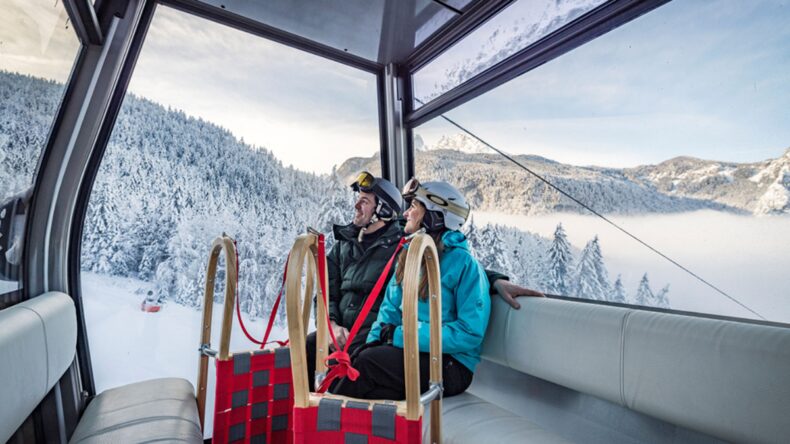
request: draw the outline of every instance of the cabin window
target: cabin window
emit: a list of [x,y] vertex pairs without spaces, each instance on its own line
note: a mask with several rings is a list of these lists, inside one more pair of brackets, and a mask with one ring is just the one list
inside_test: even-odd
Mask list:
[[[473,208],[473,222],[467,226],[476,254],[486,267],[504,271],[519,282],[552,294],[703,313],[790,323],[787,264],[790,260],[790,57],[790,9],[784,1],[737,2],[725,1],[700,2],[677,0],[665,5],[445,114],[582,202],[678,264],[667,260],[439,117],[414,130],[415,166],[419,179],[445,179],[465,190]],[[482,38],[469,54],[486,53],[490,41]],[[452,78],[454,72],[448,67],[444,77]]]
[[19,287],[23,234],[28,204],[38,160],[47,142],[53,120],[58,110],[80,43],[72,28],[62,2],[45,0],[0,0],[0,294],[17,291]]
[[[359,169],[380,174],[380,142],[376,76],[160,5],[152,22],[90,196],[81,248],[82,294],[97,390],[155,377],[180,376],[195,383],[206,263],[212,240],[224,232],[238,240],[240,271],[239,300],[247,328],[259,340],[278,290],[286,257],[295,237],[311,226],[329,234],[334,223],[345,224],[352,219],[354,196],[349,186]],[[231,351],[255,349],[234,320]],[[218,348],[221,308],[214,307],[213,347]],[[224,256],[215,300],[220,305],[224,294]],[[283,340],[285,333],[283,310],[272,338]]]
[[603,0],[562,1],[546,0],[518,0],[496,15],[418,71],[412,77],[415,109],[463,83],[578,18],[604,2]]

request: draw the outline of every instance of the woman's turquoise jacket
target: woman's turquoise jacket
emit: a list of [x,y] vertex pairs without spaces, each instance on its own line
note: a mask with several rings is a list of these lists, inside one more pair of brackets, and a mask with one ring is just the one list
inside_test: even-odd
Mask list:
[[[489,284],[483,269],[470,252],[465,236],[461,232],[451,230],[444,233],[442,239],[444,251],[440,258],[442,298],[442,352],[450,354],[473,372],[480,359],[481,346],[489,318],[491,307],[489,292]],[[367,338],[367,342],[378,341],[382,323],[397,324],[392,345],[403,348],[402,311],[402,289],[393,275],[388,284],[378,315]],[[418,326],[419,346],[421,353],[430,351],[429,305],[427,301],[420,300],[418,304]]]

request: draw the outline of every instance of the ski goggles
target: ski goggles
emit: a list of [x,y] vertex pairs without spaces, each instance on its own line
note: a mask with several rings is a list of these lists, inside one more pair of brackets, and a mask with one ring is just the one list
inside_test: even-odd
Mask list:
[[376,178],[370,173],[366,171],[362,171],[357,177],[355,181],[351,186],[354,191],[366,190],[372,188],[376,181]]
[[443,208],[452,213],[466,219],[469,214],[469,209],[458,204],[431,193],[425,188],[421,186],[420,182],[416,178],[412,178],[403,186],[401,193],[407,204],[410,205],[413,199],[417,198],[424,204],[431,203]]

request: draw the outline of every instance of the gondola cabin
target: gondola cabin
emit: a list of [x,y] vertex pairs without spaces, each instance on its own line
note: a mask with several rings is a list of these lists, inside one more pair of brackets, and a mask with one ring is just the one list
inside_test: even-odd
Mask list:
[[[412,441],[459,443],[517,442],[644,443],[790,443],[790,112],[790,4],[785,0],[268,0],[0,0],[0,440],[12,443],[187,442],[311,442],[301,425],[334,432],[325,442],[403,442],[407,427]],[[491,312],[471,386],[462,395],[441,397],[443,385],[434,380],[422,403],[363,405],[349,399],[321,404],[316,413],[293,412],[315,396],[294,387],[305,382],[304,358],[253,342],[297,340],[322,325],[327,315],[318,298],[312,311],[309,295],[320,295],[318,243],[330,251],[342,227],[355,219],[354,179],[363,170],[403,187],[411,177],[453,183],[472,209],[461,231],[475,260],[499,277],[491,280]],[[263,402],[241,390],[222,392],[219,379],[248,373],[248,388],[271,387]],[[357,408],[371,425],[369,436],[343,425],[341,408]],[[303,259],[288,285],[283,270],[296,244]],[[289,290],[305,304],[274,307],[276,298]],[[429,262],[442,253],[423,245]],[[430,430],[441,421],[441,436]]]

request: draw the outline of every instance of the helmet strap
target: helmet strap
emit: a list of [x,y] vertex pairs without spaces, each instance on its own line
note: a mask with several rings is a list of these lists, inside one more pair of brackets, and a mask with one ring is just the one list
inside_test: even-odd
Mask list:
[[438,232],[445,228],[444,219],[442,213],[435,211],[428,210],[426,209],[421,225],[425,228],[427,232],[432,233]]
[[370,220],[364,227],[360,228],[357,239],[361,244],[362,240],[362,239],[365,233],[370,226],[380,220],[377,215],[378,214],[374,213],[371,218]]

